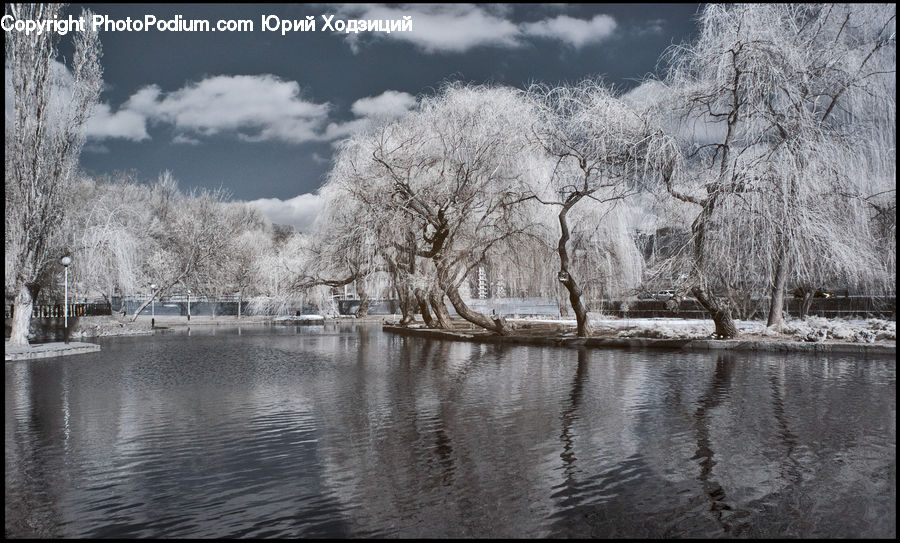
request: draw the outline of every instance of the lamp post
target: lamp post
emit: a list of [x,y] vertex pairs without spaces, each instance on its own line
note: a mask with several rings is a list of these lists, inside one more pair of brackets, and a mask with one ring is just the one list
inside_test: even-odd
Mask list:
[[64,335],[64,342],[67,343],[69,338],[68,329],[67,319],[68,313],[68,303],[67,299],[68,287],[68,267],[71,263],[72,259],[68,256],[61,257],[60,263],[64,266],[65,270],[64,310],[64,324],[65,328]]
[[154,283],[155,284],[151,284],[151,308],[152,316],[155,320],[155,291],[157,287],[158,286]]
[[190,313],[190,299],[191,291],[189,288],[187,291],[187,320],[190,321],[191,314]]

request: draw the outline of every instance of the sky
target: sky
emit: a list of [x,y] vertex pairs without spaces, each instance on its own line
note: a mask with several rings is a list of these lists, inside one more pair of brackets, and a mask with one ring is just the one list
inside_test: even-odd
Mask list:
[[[417,96],[431,94],[448,81],[500,84],[523,88],[534,82],[553,84],[598,76],[625,92],[659,69],[660,57],[668,46],[691,40],[696,30],[697,4],[71,4],[64,14],[78,16],[84,6],[113,21],[157,19],[208,20],[213,27],[220,20],[252,20],[253,31],[217,31],[101,30],[104,91],[87,127],[88,138],[81,157],[82,168],[91,176],[130,171],[147,183],[169,169],[183,189],[225,187],[234,200],[253,202],[271,221],[306,229],[317,209],[316,190],[323,184],[337,142],[374,119],[392,118],[414,106]],[[412,21],[412,31],[352,33],[324,30],[325,21],[374,20],[402,21],[405,16]],[[316,21],[316,31],[266,30],[282,21],[305,21],[309,15]],[[64,40],[60,53],[72,55]]]

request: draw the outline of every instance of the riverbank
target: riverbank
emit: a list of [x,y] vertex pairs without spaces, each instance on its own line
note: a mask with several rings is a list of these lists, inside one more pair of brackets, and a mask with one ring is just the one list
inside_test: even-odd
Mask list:
[[[118,336],[147,335],[192,327],[260,325],[310,325],[349,322],[367,322],[380,323],[396,318],[390,315],[376,315],[360,318],[350,316],[324,317],[320,315],[289,316],[243,316],[239,318],[230,315],[213,317],[209,316],[192,316],[190,321],[184,316],[170,315],[148,316],[142,315],[133,321],[131,316],[110,315],[70,318],[69,340]],[[29,341],[63,340],[62,318],[50,323],[33,320]],[[11,324],[7,321],[7,335]]]
[[203,316],[194,316],[189,320],[182,316],[157,316],[153,317],[141,315],[133,322],[131,317],[110,316],[80,317],[70,333],[70,338],[77,339],[131,335],[147,335],[168,330],[192,327],[251,325],[272,324],[275,317],[267,316],[244,316],[239,319],[234,316],[221,316],[217,317]]
[[189,321],[183,316],[140,316],[135,322],[129,317],[113,316],[81,317],[73,325],[68,338],[72,341],[114,336],[145,335],[185,329],[189,327],[318,324],[361,322],[383,324],[384,330],[390,333],[465,341],[496,342],[515,344],[640,349],[710,350],[714,349],[820,353],[833,352],[894,355],[896,351],[896,322],[877,319],[860,320],[826,319],[819,317],[789,320],[779,333],[768,328],[760,321],[736,321],[741,337],[731,340],[711,339],[713,326],[711,321],[699,319],[632,319],[592,316],[591,322],[594,332],[590,338],[576,338],[574,320],[546,318],[523,318],[506,320],[511,332],[508,336],[498,336],[480,329],[460,319],[453,319],[453,330],[426,329],[421,323],[406,327],[398,326],[399,315],[372,315],[364,318],[307,316],[307,321],[298,321],[296,317],[250,316],[195,316]]
[[13,361],[45,358],[74,355],[100,351],[100,346],[96,344],[79,342],[56,342],[36,344],[27,346],[10,346],[8,341],[5,346],[5,361]]
[[[712,339],[704,327],[703,321],[686,319],[643,319],[639,320],[611,319],[592,322],[595,332],[590,338],[577,338],[574,333],[574,322],[555,320],[537,320],[520,319],[507,321],[512,331],[509,335],[501,336],[472,327],[467,323],[455,322],[452,330],[428,329],[419,324],[408,327],[386,322],[383,331],[394,334],[461,341],[541,346],[685,350],[721,350],[818,353],[840,353],[896,356],[893,322],[884,321],[855,323],[810,321],[814,325],[822,325],[816,329],[808,320],[798,321],[785,327],[783,333],[774,333],[762,324],[751,321],[740,323],[741,337],[729,340]],[[829,330],[835,335],[829,338]]]

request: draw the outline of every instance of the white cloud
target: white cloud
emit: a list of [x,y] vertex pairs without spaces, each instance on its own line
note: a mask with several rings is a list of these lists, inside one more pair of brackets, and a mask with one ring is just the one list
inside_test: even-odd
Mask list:
[[322,205],[321,197],[317,194],[306,193],[287,200],[282,200],[275,198],[264,198],[246,202],[257,209],[269,220],[274,223],[294,226],[298,231],[305,231],[310,228],[318,215]]
[[136,141],[140,141],[151,138],[146,130],[146,118],[139,113],[123,107],[119,109],[116,113],[112,113],[110,106],[104,102],[95,106],[90,117],[86,122],[85,131],[86,137],[94,139],[121,138]]
[[[89,139],[98,140],[110,138],[121,138],[139,141],[150,138],[146,131],[144,115],[131,111],[126,105],[114,114],[107,103],[100,103],[95,105],[84,126],[84,133]],[[54,60],[51,66],[51,78],[52,86],[49,106],[50,118],[59,115],[68,115],[67,110],[73,99],[73,76],[65,64]],[[5,94],[6,102],[5,113],[6,123],[12,122],[14,100],[10,67],[5,68]],[[94,152],[109,152],[96,150],[105,149],[102,145],[88,149]]]
[[327,118],[328,106],[301,99],[299,83],[292,81],[283,81],[274,75],[253,75],[213,76],[161,97],[158,88],[153,86],[143,89],[129,101],[135,109],[146,111],[151,118],[173,124],[181,133],[208,136],[226,132],[235,132],[243,139],[250,141],[277,140],[298,143],[317,139],[317,131]]
[[329,123],[323,135],[323,140],[337,140],[348,136],[359,131],[364,130],[375,120],[391,119],[399,117],[414,107],[417,102],[415,97],[409,93],[392,90],[388,90],[377,96],[360,98],[352,104],[351,110],[358,118],[341,123]]
[[[507,47],[516,47],[520,45],[518,38],[519,30],[515,24],[482,7],[470,4],[419,4],[391,7],[380,5],[345,5],[343,14],[362,19],[376,19],[401,20],[403,16],[411,16],[413,28],[412,32],[393,32],[384,36],[410,42],[429,53],[442,52],[463,52],[472,48],[484,45]],[[372,33],[379,36],[383,33]]]
[[292,81],[284,81],[273,75],[260,75],[226,75],[209,77],[170,93],[163,93],[157,85],[150,85],[139,89],[113,114],[108,104],[100,104],[95,110],[87,125],[87,134],[94,139],[123,138],[139,141],[150,138],[146,131],[146,122],[172,124],[179,133],[172,142],[183,144],[198,144],[200,137],[232,132],[245,141],[267,141],[274,140],[297,143],[321,139],[320,133],[327,119],[329,106],[301,99],[299,83]]
[[[328,116],[329,106],[300,98],[300,85],[294,81],[284,81],[271,74],[251,76],[243,75],[209,77],[170,93],[163,93],[156,84],[141,88],[114,112],[108,103],[100,103],[95,106],[85,126],[85,135],[96,141],[113,138],[141,141],[150,138],[146,127],[148,122],[173,124],[178,133],[174,143],[199,143],[198,137],[232,132],[246,141],[265,141],[276,140],[294,143],[319,140]],[[54,91],[51,102],[52,111],[63,111],[72,96],[72,75],[63,63],[55,62],[53,68]],[[7,104],[5,109],[6,123],[10,122],[13,106],[10,70],[6,69],[5,81]]]
[[[328,122],[330,106],[300,98],[300,85],[293,81],[283,81],[272,74],[249,76],[242,75],[209,77],[170,93],[163,93],[157,85],[151,85],[138,89],[115,113],[107,103],[97,104],[86,126],[86,133],[94,142],[116,137],[140,142],[149,138],[147,123],[162,123],[172,125],[177,133],[172,143],[196,145],[205,137],[221,134],[231,135],[245,141],[255,142],[276,140],[291,143],[336,140],[366,128],[373,119],[395,118],[415,106],[416,98],[408,93],[389,89],[379,95],[361,98],[352,104],[351,109],[356,118],[345,122]],[[72,77],[61,64],[59,88],[72,94],[68,82]],[[7,99],[7,120],[11,114],[12,100]],[[64,92],[55,100],[64,102]],[[7,84],[7,97],[12,88]]]
[[173,138],[172,143],[178,144],[197,145],[201,143],[200,140],[191,137],[183,134],[178,134]]
[[409,93],[392,90],[388,90],[377,96],[361,98],[353,103],[350,110],[359,117],[396,117],[406,112],[416,105],[416,98]]
[[[385,38],[411,42],[427,53],[462,53],[479,46],[488,46],[514,48],[524,46],[530,38],[554,39],[578,48],[610,38],[616,27],[616,22],[611,16],[600,14],[589,20],[579,19],[564,15],[538,21],[516,24],[508,19],[511,9],[498,9],[498,5],[450,4],[414,4],[395,7],[369,4],[344,5],[340,16],[349,18],[399,20],[404,16],[412,17],[412,32],[372,33],[375,38]],[[359,34],[348,35],[348,40],[354,52],[358,51],[360,39]]]
[[347,137],[364,129],[370,125],[370,119],[366,118],[361,118],[339,123],[335,122],[329,123],[324,132],[323,139],[328,140],[338,140]]
[[648,79],[630,90],[622,96],[623,100],[633,107],[640,108],[650,107],[662,101],[670,99],[672,92],[665,84],[660,81],[653,79]]
[[527,35],[558,40],[578,48],[593,43],[599,42],[611,36],[615,30],[617,25],[615,20],[608,15],[600,14],[589,20],[576,19],[565,15],[561,15],[554,18],[532,23],[526,23],[522,25],[523,32]]
[[643,27],[638,29],[638,35],[653,34],[662,34],[665,30],[667,22],[665,19],[654,19],[646,22]]

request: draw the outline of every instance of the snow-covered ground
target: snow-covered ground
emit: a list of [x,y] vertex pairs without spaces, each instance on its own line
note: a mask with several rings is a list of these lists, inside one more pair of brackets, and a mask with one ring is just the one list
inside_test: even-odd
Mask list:
[[[827,319],[820,317],[808,317],[802,320],[795,319],[787,321],[780,332],[766,326],[764,321],[746,321],[736,320],[735,324],[742,335],[797,339],[807,341],[821,341],[827,339],[846,341],[869,342],[880,340],[896,341],[896,322],[879,319]],[[670,338],[710,338],[714,331],[714,325],[712,320],[667,318],[641,318],[635,319],[625,318],[591,317],[590,322],[595,332],[616,332],[619,337]],[[576,321],[572,319],[531,318],[507,319],[511,322],[552,323],[575,327]]]
[[321,315],[303,315],[299,316],[281,316],[274,319],[275,322],[291,322],[296,321],[313,322],[324,322],[324,317]]

